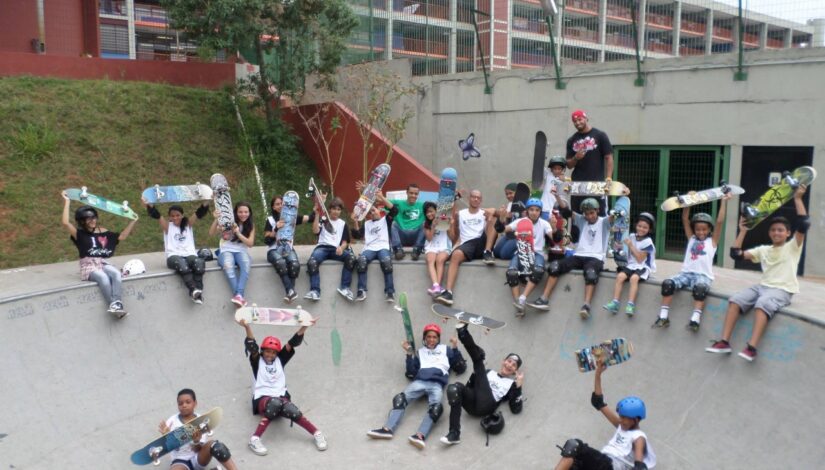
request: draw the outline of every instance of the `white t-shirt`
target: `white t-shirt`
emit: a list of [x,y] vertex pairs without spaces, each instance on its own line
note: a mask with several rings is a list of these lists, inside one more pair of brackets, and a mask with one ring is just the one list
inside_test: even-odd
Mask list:
[[[197,453],[193,448],[192,443],[190,442],[171,452],[170,453],[171,460],[176,460],[176,459],[188,461],[193,457],[197,455]],[[169,427],[170,431],[182,427],[184,423],[179,419],[179,414],[175,414],[166,419],[166,425]],[[199,442],[201,444],[205,444],[208,440],[207,435],[203,433]],[[195,412],[196,419],[199,415]]]
[[645,433],[640,430],[622,430],[621,426],[617,426],[617,430],[606,446],[600,452],[610,457],[613,461],[613,466],[614,470],[632,470],[635,460],[633,449],[633,442],[639,438],[644,438],[646,445],[645,454],[643,462],[650,469],[654,468],[656,464],[656,456],[650,443]]
[[337,248],[340,244],[345,230],[346,224],[344,220],[339,218],[335,220],[329,220],[335,230],[336,234],[332,234],[326,231],[323,223],[319,223],[320,229],[318,245],[329,245]]
[[470,208],[460,210],[458,214],[459,244],[460,245],[470,240],[480,238],[484,232],[486,224],[485,214],[483,210],[479,209],[475,214],[470,213]]
[[[545,245],[545,235],[552,236],[553,230],[549,223],[543,219],[539,218],[536,222],[533,222],[533,248],[535,253],[542,253]],[[523,219],[518,219],[507,225],[515,232],[518,224]]]
[[515,381],[514,379],[500,376],[497,371],[491,370],[487,372],[487,377],[495,401],[498,402],[504,398],[507,394]]
[[553,175],[551,170],[548,168],[544,168],[544,182],[541,199],[543,206],[543,211],[547,212],[551,212],[558,203],[558,201],[562,196],[552,193],[552,189],[559,186],[563,181],[563,180]]
[[655,247],[652,238],[647,236],[640,241],[636,239],[636,234],[630,234],[629,238],[636,249],[646,254],[646,258],[640,263],[631,251],[627,256],[627,268],[631,270],[643,270],[644,272],[640,277],[643,279],[647,279],[651,273],[656,271],[655,256]]
[[429,349],[426,347],[421,347],[418,352],[421,369],[436,368],[442,371],[444,375],[448,375],[450,367],[447,352],[447,346],[443,344],[438,344],[435,348]]
[[426,240],[424,248],[425,253],[436,253],[448,251],[450,250],[451,243],[446,230],[436,230],[433,231],[433,236],[431,240]]
[[713,281],[714,277],[712,267],[713,259],[716,252],[716,247],[713,243],[712,237],[709,236],[703,240],[698,240],[694,235],[689,239],[682,267],[681,272],[703,274]]
[[390,235],[386,216],[385,216],[376,221],[371,219],[364,221],[364,251],[369,251],[390,250]]
[[261,355],[259,362],[257,375],[254,379],[253,384],[253,398],[257,399],[263,396],[280,397],[284,395],[287,390],[285,376],[283,368],[280,359],[276,357],[272,364],[267,364]]
[[575,253],[576,256],[590,257],[595,258],[600,260],[604,260],[609,232],[609,222],[607,217],[598,217],[597,221],[593,224],[589,224],[583,215],[578,213],[573,213],[573,221],[579,228],[580,232],[579,241]]
[[191,225],[187,224],[186,229],[181,232],[180,228],[172,223],[168,223],[167,229],[164,235],[164,245],[167,258],[173,256],[178,256],[185,257],[197,254],[195,247],[193,231]]
[[221,240],[220,245],[220,250],[223,252],[228,252],[243,253],[248,251],[248,247],[244,243],[239,240]]

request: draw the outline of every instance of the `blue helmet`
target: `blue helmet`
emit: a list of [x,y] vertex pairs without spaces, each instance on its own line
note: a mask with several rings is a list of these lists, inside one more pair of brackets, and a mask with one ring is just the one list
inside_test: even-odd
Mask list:
[[628,396],[618,402],[616,410],[619,416],[631,418],[645,419],[646,415],[646,410],[644,402],[639,397],[633,396]]
[[526,204],[526,208],[528,209],[533,206],[537,207],[541,210],[543,210],[543,205],[540,199],[536,198],[531,198],[527,200]]

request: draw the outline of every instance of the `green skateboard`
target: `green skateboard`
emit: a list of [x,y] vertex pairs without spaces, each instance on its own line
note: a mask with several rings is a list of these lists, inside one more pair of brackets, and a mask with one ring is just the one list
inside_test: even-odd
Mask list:
[[745,219],[745,224],[748,229],[752,229],[778,209],[793,198],[794,193],[800,184],[808,186],[813,182],[817,175],[816,170],[809,166],[802,166],[790,172],[784,172],[780,183],[768,189],[760,198],[752,204],[743,203],[741,210],[742,214]]
[[70,199],[95,208],[123,217],[133,220],[137,220],[138,216],[129,206],[127,200],[121,203],[117,203],[96,195],[87,192],[87,187],[83,185],[80,189],[76,188],[69,188],[65,190],[66,196]]
[[415,350],[415,344],[414,335],[407,303],[407,294],[403,292],[399,294],[398,305],[396,308],[401,314],[407,341],[410,343],[412,350]]

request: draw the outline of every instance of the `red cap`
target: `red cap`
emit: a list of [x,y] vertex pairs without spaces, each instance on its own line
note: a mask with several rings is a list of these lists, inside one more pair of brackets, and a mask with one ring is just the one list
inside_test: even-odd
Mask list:
[[574,120],[581,118],[583,118],[587,119],[587,115],[586,115],[585,111],[579,109],[574,111],[571,116],[571,119]]

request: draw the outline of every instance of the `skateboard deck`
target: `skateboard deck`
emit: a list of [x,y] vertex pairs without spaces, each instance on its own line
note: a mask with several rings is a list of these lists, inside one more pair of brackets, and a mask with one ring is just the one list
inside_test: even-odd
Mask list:
[[314,181],[314,178],[310,178],[309,183],[308,192],[306,193],[306,197],[313,198],[315,207],[321,211],[320,222],[328,233],[336,234],[336,231],[332,224],[331,224],[328,211],[325,205],[325,202],[322,198],[318,187]]
[[249,324],[256,324],[276,326],[311,326],[314,319],[311,314],[304,310],[299,305],[297,309],[287,308],[274,308],[258,307],[254,304],[250,307],[245,307],[237,309],[235,313],[235,321],[245,320]]
[[397,310],[399,311],[401,315],[407,341],[408,341],[414,351],[416,350],[413,330],[409,313],[406,293],[403,292],[399,294]]
[[213,195],[215,208],[219,211],[218,224],[222,231],[222,239],[229,240],[232,235],[232,229],[234,222],[234,214],[230,192],[228,183],[224,175],[217,173],[211,176],[210,181],[210,185],[213,191]]
[[529,218],[523,218],[517,222],[515,234],[517,246],[517,254],[519,261],[519,276],[531,275],[535,264],[534,241],[533,231],[535,226]]
[[696,205],[721,199],[728,193],[735,195],[745,194],[745,190],[739,186],[726,184],[722,181],[721,186],[700,191],[692,191],[686,194],[682,195],[677,194],[665,200],[661,205],[661,210],[665,212]]
[[[419,202],[437,202],[438,198],[438,192],[432,191],[420,191],[419,196],[417,200]],[[386,191],[385,193],[386,199],[391,200],[406,200],[407,198],[406,190],[395,190],[391,191]]]
[[507,323],[477,314],[445,306],[441,304],[433,304],[431,308],[434,313],[444,319],[444,321],[451,319],[470,324],[483,327],[489,330],[499,329],[504,327]]
[[513,220],[526,216],[526,203],[531,195],[529,186],[525,183],[519,182],[517,186],[510,210]]
[[284,221],[284,225],[277,231],[276,243],[287,243],[291,244],[293,242],[298,214],[299,197],[296,191],[287,191],[283,196],[283,205],[280,216],[280,220]]
[[633,351],[633,347],[632,343],[624,338],[615,338],[617,339],[607,340],[602,342],[582,349],[576,350],[574,355],[580,372],[588,372],[596,369],[597,361],[597,357],[602,357],[604,362],[608,366],[613,366],[625,362],[631,358]]
[[391,170],[391,166],[385,163],[378,165],[371,173],[367,185],[363,188],[362,193],[356,203],[353,212],[356,221],[364,221],[374,203],[377,193],[381,190],[389,175]]
[[458,145],[462,152],[462,157],[465,162],[471,158],[480,158],[481,154],[479,150],[474,146],[474,140],[475,138],[474,133],[470,133],[467,139],[462,139],[458,141]]
[[630,209],[631,203],[629,197],[623,196],[616,200],[613,207],[610,211],[610,215],[614,216],[610,227],[609,246],[613,254],[614,260],[618,267],[623,267],[627,265],[628,259],[628,251],[624,244],[629,235],[630,219]]
[[197,182],[195,185],[181,185],[167,186],[155,185],[144,190],[141,196],[150,204],[155,204],[181,202],[208,200],[213,199],[213,191],[211,187]]
[[441,176],[439,194],[437,202],[437,211],[435,219],[435,226],[437,230],[445,231],[449,229],[450,223],[450,218],[455,201],[455,197],[457,185],[457,173],[455,169],[447,167],[442,171]]
[[563,190],[566,195],[579,196],[602,196],[606,195],[613,196],[625,196],[630,194],[629,188],[621,182],[615,181],[573,181],[567,180],[563,185]]
[[553,227],[554,232],[549,244],[548,253],[556,256],[556,258],[564,256],[566,246],[570,243],[570,236],[567,230],[567,220],[563,218],[558,210],[553,210],[552,215],[555,219],[556,223]]
[[65,191],[69,199],[80,202],[83,204],[123,217],[133,220],[137,220],[138,216],[129,206],[127,200],[120,203],[115,202],[99,196],[89,193],[86,186],[79,188],[68,188]]
[[803,166],[795,169],[792,173],[785,172],[780,183],[770,188],[756,201],[752,204],[742,204],[742,215],[746,218],[745,223],[748,229],[752,229],[778,209],[793,198],[794,193],[799,184],[803,184],[808,186],[813,182],[817,175],[816,170],[809,166]]
[[547,138],[544,132],[538,131],[535,136],[535,144],[533,160],[531,184],[534,191],[540,187],[544,178],[544,171],[546,158],[547,142]]
[[209,434],[219,425],[222,417],[222,408],[216,407],[180,427],[175,429],[164,435],[159,437],[140,449],[132,453],[130,460],[137,465],[146,465],[150,463],[157,462],[159,458],[191,442],[195,430],[200,428],[202,433]]

